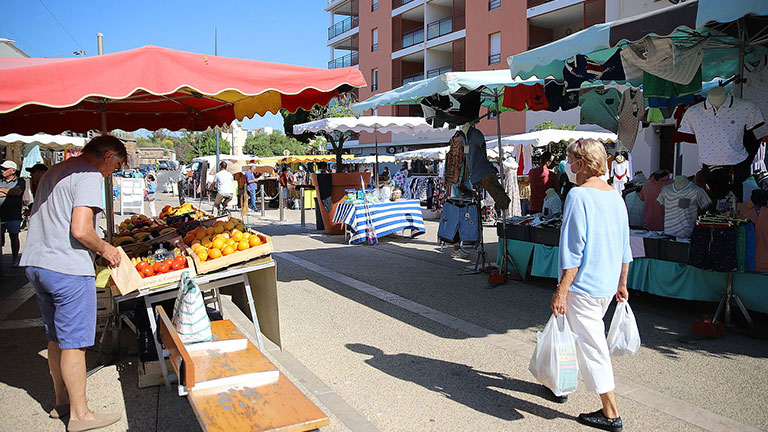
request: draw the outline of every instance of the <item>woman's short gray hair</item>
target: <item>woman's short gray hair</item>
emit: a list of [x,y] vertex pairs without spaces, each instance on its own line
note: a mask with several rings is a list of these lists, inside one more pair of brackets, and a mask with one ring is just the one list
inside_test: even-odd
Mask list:
[[572,155],[577,159],[583,161],[589,174],[596,176],[602,176],[608,171],[607,162],[607,154],[604,145],[599,141],[592,139],[580,139],[569,144],[567,148],[567,153]]
[[127,151],[125,145],[116,137],[109,135],[101,135],[95,137],[88,142],[83,149],[82,153],[102,158],[107,151],[112,151],[117,158],[123,163],[127,161]]

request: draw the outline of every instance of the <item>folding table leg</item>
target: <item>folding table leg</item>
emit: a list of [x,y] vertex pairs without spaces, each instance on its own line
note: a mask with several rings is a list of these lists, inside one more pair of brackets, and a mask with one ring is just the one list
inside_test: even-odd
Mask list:
[[165,383],[166,391],[171,391],[171,384],[161,346],[158,340],[158,328],[155,316],[149,296],[145,296],[144,299],[152,334],[153,340],[156,350],[159,362]]
[[248,304],[257,339],[258,345],[260,351],[264,352],[264,346],[261,333],[256,310],[251,290],[249,279],[246,272],[243,276],[244,287],[246,294]]

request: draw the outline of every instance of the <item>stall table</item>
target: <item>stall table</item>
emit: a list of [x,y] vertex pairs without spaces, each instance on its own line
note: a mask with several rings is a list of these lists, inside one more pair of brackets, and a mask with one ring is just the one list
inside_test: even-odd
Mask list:
[[369,223],[372,223],[377,237],[382,237],[408,228],[413,234],[426,232],[419,200],[403,200],[394,202],[372,203],[368,204],[370,215],[366,212],[365,204],[361,203],[357,204],[346,202],[339,204],[333,217],[333,222],[348,225],[351,234],[349,244],[358,244],[366,241],[366,229]]

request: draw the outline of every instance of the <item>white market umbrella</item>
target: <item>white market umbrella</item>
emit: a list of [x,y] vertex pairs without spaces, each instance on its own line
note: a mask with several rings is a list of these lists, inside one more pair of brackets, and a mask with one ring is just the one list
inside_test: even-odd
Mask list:
[[79,149],[85,146],[86,142],[86,138],[80,137],[73,137],[62,135],[36,134],[37,135],[22,135],[13,133],[4,136],[0,136],[0,145],[7,145],[16,143],[27,144],[34,143],[40,146],[41,149],[56,150]]
[[[542,147],[552,143],[564,141],[571,143],[579,139],[594,139],[604,143],[617,141],[617,134],[608,132],[596,132],[573,130],[544,129],[546,130],[535,131],[521,134],[510,135],[501,138],[502,146],[523,146]],[[489,148],[497,146],[497,139],[493,139],[486,142],[486,146]]]

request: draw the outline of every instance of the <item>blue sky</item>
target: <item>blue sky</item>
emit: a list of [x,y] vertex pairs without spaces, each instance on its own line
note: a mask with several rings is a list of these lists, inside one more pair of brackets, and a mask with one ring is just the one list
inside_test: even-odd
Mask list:
[[[104,33],[104,52],[109,53],[149,45],[154,45],[181,50],[214,54],[214,28],[218,28],[218,55],[223,56],[268,61],[325,68],[329,59],[326,36],[330,16],[323,10],[326,0],[177,1],[164,0],[104,1],[64,0],[3,0],[0,18],[0,37],[16,40],[16,45],[34,57],[73,57],[72,51],[85,50],[88,56],[97,55],[96,33]],[[269,115],[244,121],[245,128],[269,126],[282,130],[282,117]],[[66,30],[56,22],[56,18]]]

